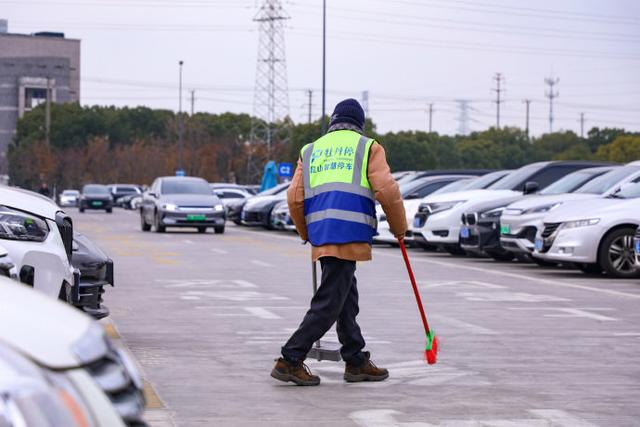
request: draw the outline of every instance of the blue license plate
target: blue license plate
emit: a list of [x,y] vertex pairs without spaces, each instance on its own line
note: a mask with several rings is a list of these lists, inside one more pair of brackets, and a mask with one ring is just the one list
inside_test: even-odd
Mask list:
[[536,239],[535,242],[535,249],[539,251],[543,249],[543,240],[541,239]]
[[419,217],[415,217],[413,221],[413,226],[418,228],[421,227],[421,219]]
[[470,229],[467,227],[462,227],[460,230],[460,237],[463,238],[469,238],[470,234]]
[[635,250],[636,254],[640,255],[640,239],[636,239],[638,240],[635,240]]

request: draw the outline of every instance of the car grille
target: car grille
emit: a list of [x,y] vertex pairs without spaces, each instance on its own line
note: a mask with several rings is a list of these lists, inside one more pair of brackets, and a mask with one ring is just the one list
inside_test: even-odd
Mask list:
[[145,400],[142,391],[138,388],[129,375],[119,355],[114,349],[110,349],[108,353],[100,359],[86,366],[87,371],[103,391],[112,403],[117,411],[128,426],[137,426],[146,425],[142,418],[145,405]]
[[71,218],[62,212],[58,212],[56,215],[55,221],[62,238],[62,239],[69,261],[71,261],[72,254],[73,248],[73,226]]
[[243,220],[248,223],[255,223],[262,222],[263,220],[263,216],[262,212],[247,211],[243,211]]
[[558,228],[561,224],[562,223],[545,223],[544,225],[545,227],[541,235],[543,238],[547,238],[551,236]]

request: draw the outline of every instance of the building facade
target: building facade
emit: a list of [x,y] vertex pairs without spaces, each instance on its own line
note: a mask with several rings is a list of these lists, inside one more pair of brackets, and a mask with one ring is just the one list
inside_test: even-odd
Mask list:
[[31,109],[47,101],[48,96],[51,102],[80,102],[80,40],[66,38],[60,33],[37,33],[30,35],[8,33],[6,21],[0,20],[0,175],[8,174],[7,149],[15,134],[18,119]]

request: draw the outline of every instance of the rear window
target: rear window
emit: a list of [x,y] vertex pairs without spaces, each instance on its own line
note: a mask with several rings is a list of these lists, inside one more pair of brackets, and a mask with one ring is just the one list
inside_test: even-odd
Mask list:
[[164,180],[161,185],[161,194],[192,194],[211,195],[212,193],[210,188],[207,182],[203,180],[189,179],[173,179],[171,180]]

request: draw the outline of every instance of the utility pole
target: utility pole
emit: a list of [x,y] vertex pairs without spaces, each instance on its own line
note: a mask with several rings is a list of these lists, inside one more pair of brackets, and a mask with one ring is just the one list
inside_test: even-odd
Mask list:
[[433,109],[433,103],[429,103],[429,107],[428,112],[429,115],[428,130],[429,133],[432,133],[432,127]]
[[190,91],[191,95],[191,116],[195,115],[194,114],[195,98],[195,90],[192,90]]
[[51,148],[50,147],[50,137],[51,115],[51,100],[52,96],[51,91],[51,78],[47,75],[46,99],[45,118],[45,137],[47,149]]
[[496,101],[492,101],[496,103],[496,125],[497,129],[500,129],[500,105],[504,102],[501,97],[501,96],[504,91],[501,87],[501,83],[503,82],[504,78],[501,73],[496,73],[493,78],[496,82],[496,87],[492,90],[496,92]]
[[370,91],[366,90],[362,92],[362,106],[365,113],[365,116],[368,117],[369,113],[369,92]]
[[308,95],[308,123],[311,124],[312,122],[312,104],[313,94],[313,90],[310,89],[307,91]]
[[183,135],[182,112],[182,82],[183,64],[183,60],[179,60],[179,108],[178,117],[179,155],[179,170],[183,171]]
[[326,121],[325,117],[326,113],[326,0],[323,0],[323,16],[322,39],[322,117],[321,132],[323,136],[326,131]]
[[586,113],[582,112],[580,114],[580,137],[583,138],[584,138],[584,128],[585,118],[585,114]]
[[529,132],[530,126],[529,128],[530,118],[530,108],[531,100],[529,99],[524,99],[523,101],[526,105],[526,115],[525,128],[527,139],[529,136]]
[[559,92],[554,90],[554,88],[559,82],[559,78],[548,77],[544,79],[545,83],[549,86],[549,90],[545,92],[545,96],[549,99],[549,133],[553,132],[553,123],[554,119],[553,110],[553,105],[554,99],[559,96]]

